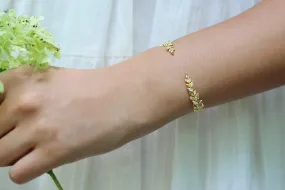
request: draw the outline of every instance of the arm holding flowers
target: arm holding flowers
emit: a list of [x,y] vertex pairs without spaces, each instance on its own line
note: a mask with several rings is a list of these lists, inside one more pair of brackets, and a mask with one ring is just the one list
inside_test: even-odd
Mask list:
[[80,70],[50,67],[45,71],[34,72],[33,68],[26,66],[2,73],[0,79],[6,88],[5,93],[1,96],[0,117],[0,166],[12,165],[10,176],[17,183],[24,183],[58,166],[91,156],[106,153],[155,130],[172,120],[192,111],[191,103],[184,83],[185,71],[195,82],[195,86],[206,107],[210,107],[281,86],[285,84],[285,2],[281,0],[268,0],[262,2],[253,8],[240,15],[222,23],[186,36],[173,42],[176,50],[173,56],[162,47],[153,48],[119,64],[102,69],[90,70]]

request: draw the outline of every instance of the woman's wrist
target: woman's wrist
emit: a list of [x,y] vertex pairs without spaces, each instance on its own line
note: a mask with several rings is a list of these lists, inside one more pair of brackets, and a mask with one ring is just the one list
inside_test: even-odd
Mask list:
[[141,70],[147,84],[145,88],[154,101],[152,104],[157,107],[159,111],[161,119],[166,121],[170,121],[187,113],[193,111],[186,88],[184,78],[187,71],[184,67],[182,62],[180,61],[180,57],[175,55],[175,56],[170,55],[163,47],[155,47],[150,49],[138,56],[138,61],[136,61],[140,63]]
[[[285,56],[284,51],[285,47],[284,42],[284,18],[279,16],[285,13],[280,7],[279,1],[267,1],[240,15],[225,22],[205,29],[179,39],[174,42],[175,48],[175,55],[171,55],[162,47],[156,47],[148,50],[124,62],[113,67],[119,69],[121,78],[126,78],[132,82],[131,88],[134,93],[129,95],[137,98],[133,105],[141,107],[133,116],[143,125],[142,129],[148,131],[156,129],[166,123],[193,110],[187,92],[184,81],[185,73],[188,72],[191,78],[195,81],[195,85],[206,107],[210,107],[258,93],[283,85],[285,80],[284,75],[284,64]],[[276,9],[276,14],[270,14],[271,6]]]
[[128,129],[127,133],[133,138],[137,138],[153,131],[161,127],[165,124],[191,111],[192,111],[191,105],[184,82],[185,71],[177,69],[174,58],[171,63],[172,57],[166,53],[164,48],[159,47],[150,49],[119,64],[109,67],[112,76],[117,79],[116,82],[117,86],[126,92],[126,96],[133,105],[129,106],[129,122],[133,123],[132,127]]

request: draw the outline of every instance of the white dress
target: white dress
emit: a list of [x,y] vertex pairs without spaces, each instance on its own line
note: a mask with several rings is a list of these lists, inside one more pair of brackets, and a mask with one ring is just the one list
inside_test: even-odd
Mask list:
[[[130,143],[116,151],[58,168],[56,172],[66,190],[282,190],[285,186],[285,157],[284,138],[285,132],[284,89],[280,88],[275,90],[228,104],[209,109],[199,114],[190,114],[172,122],[163,128],[139,140]],[[222,21],[235,15],[253,6],[259,0],[112,0],[0,0],[1,9],[14,8],[19,14],[40,15],[45,17],[44,25],[55,35],[63,51],[62,60],[53,63],[57,66],[79,68],[97,68],[117,63],[167,40],[172,40],[187,34]],[[18,186],[9,181],[7,173],[8,169],[0,169],[0,190],[56,190],[55,186],[46,175],[23,186]]]

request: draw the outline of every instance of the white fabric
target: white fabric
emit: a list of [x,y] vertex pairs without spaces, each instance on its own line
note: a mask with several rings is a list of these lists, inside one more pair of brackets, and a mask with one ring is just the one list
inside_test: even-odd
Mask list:
[[[232,103],[209,109],[200,114],[190,114],[169,124],[163,128],[144,138],[128,144],[116,151],[58,168],[56,172],[64,186],[66,190],[280,190],[285,188],[285,148],[281,145],[285,144],[284,89],[280,88],[272,91]],[[171,40],[222,21],[235,15],[253,6],[258,0],[111,0],[0,0],[1,9],[14,8],[19,14],[40,15],[45,16],[44,24],[56,37],[63,50],[63,56],[61,60],[54,63],[59,66],[79,68],[96,68],[117,63],[150,47],[157,45],[166,40]],[[23,186],[18,186],[9,181],[7,173],[8,169],[0,169],[0,190],[49,190],[56,189],[48,177],[44,176]]]

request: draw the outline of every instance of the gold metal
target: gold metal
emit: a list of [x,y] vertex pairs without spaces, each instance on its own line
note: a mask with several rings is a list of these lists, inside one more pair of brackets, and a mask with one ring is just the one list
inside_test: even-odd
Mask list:
[[201,100],[200,99],[199,94],[195,88],[194,86],[194,82],[189,76],[187,72],[185,76],[185,81],[186,85],[190,100],[192,101],[193,105],[194,112],[196,112],[201,111],[204,107],[203,101]]
[[[196,112],[201,111],[204,107],[203,101],[201,100],[200,99],[199,94],[194,86],[194,82],[189,76],[187,72],[185,76],[185,81],[186,85],[190,100],[192,101],[194,112]],[[165,48],[167,52],[168,52],[173,56],[175,53],[175,49],[176,51],[174,44],[172,42],[168,41],[169,42],[166,42],[161,45],[160,46]]]
[[173,43],[169,41],[167,42],[166,42],[159,46],[166,48],[166,51],[170,53],[172,55],[174,55],[175,51],[175,48]]

